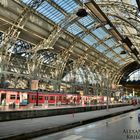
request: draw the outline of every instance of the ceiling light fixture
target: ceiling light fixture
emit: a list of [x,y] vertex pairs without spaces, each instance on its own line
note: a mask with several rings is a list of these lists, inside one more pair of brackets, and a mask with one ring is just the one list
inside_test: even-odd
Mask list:
[[84,17],[88,15],[88,11],[87,13],[86,9],[82,8],[78,10],[76,14],[78,17]]
[[88,13],[85,8],[84,5],[84,1],[82,1],[82,6],[83,4],[82,8],[79,9],[76,14],[78,17],[84,17],[88,15]]

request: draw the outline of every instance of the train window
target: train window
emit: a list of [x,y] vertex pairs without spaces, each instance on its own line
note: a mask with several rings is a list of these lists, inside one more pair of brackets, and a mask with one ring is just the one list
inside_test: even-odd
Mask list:
[[55,97],[54,96],[50,96],[50,100],[55,100]]
[[15,99],[15,95],[10,95],[10,99]]
[[65,95],[63,99],[66,100],[66,99]]
[[38,99],[41,100],[44,98],[41,96],[39,96]]
[[18,94],[17,96],[17,100],[20,100],[20,96]]
[[32,98],[32,100],[36,100],[36,96],[33,95]]
[[45,96],[45,100],[48,100],[48,96]]
[[59,100],[62,100],[62,96],[59,96]]

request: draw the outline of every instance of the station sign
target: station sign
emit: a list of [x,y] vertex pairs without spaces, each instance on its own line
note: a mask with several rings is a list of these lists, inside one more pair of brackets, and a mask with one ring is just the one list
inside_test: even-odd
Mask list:
[[31,83],[31,90],[38,90],[38,84],[39,80],[32,80]]
[[116,88],[116,84],[112,84],[112,89],[115,90]]

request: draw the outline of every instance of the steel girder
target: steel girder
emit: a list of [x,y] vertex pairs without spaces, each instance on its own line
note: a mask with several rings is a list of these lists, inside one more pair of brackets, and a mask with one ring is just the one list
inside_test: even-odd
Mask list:
[[[38,0],[34,1],[31,1],[30,6],[31,8],[25,7],[21,13],[11,27],[9,27],[7,31],[3,34],[1,44],[0,43],[1,47],[1,56],[3,61],[0,62],[3,64],[3,67],[5,70],[8,65],[11,58],[12,52],[9,52],[9,48],[11,48],[8,46],[11,46],[15,44],[18,38],[21,31],[25,25],[27,21],[28,20],[30,15],[32,11],[32,8],[37,8],[43,1],[39,1]],[[4,52],[4,56],[3,54]]]
[[[41,67],[40,67],[43,62],[40,56],[38,59],[36,58],[38,57],[37,52],[40,50],[44,50],[44,49],[49,51],[49,50],[53,51],[51,50],[54,49],[54,46],[57,41],[58,41],[59,37],[63,34],[62,30],[66,28],[67,28],[67,27],[71,22],[77,18],[79,18],[74,14],[70,14],[72,15],[67,16],[65,19],[60,22],[60,24],[55,27],[54,28],[54,29],[47,39],[46,38],[37,45],[34,47],[33,48],[31,51],[32,55],[30,59],[28,60],[29,62],[32,61],[32,65],[29,65],[28,67],[29,71],[31,69],[35,69],[35,65],[37,69],[36,69],[37,71],[41,69]],[[60,60],[57,60],[55,59],[56,62]],[[60,53],[59,55],[58,57],[61,58],[59,57],[60,55]],[[54,65],[53,61],[52,64]],[[30,62],[29,64],[31,64]],[[37,59],[37,62],[36,60]],[[59,66],[60,68],[60,65]]]
[[[131,41],[132,41],[134,45],[139,51],[140,53],[139,45],[140,41],[138,44],[137,41],[140,40],[133,36],[132,32],[137,34],[138,36],[140,31],[139,28],[140,28],[139,24],[140,20],[140,16],[138,14],[138,8],[130,3],[130,1],[128,2],[124,1],[124,3],[122,0],[120,1],[110,1],[112,0],[107,1],[103,0],[105,1],[97,1],[97,3],[107,16],[111,18],[110,19],[114,24],[116,27],[117,29],[120,26],[123,30],[120,32],[124,35],[131,37]],[[118,24],[119,21],[119,26]]]

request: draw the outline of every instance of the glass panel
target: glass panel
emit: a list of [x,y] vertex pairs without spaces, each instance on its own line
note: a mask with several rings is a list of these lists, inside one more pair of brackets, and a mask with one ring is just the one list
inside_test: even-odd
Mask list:
[[130,0],[131,4],[135,6],[137,6],[136,0]]
[[51,20],[56,23],[59,23],[63,18],[64,20],[64,15],[58,10],[52,6],[46,1],[44,2],[43,2],[41,6],[40,6],[36,9],[37,11]]
[[90,25],[96,21],[92,20],[94,19],[89,16],[85,16],[87,17],[84,17],[80,19],[79,20],[79,21],[82,25],[86,27]]
[[114,46],[115,46],[116,42],[115,43],[114,39],[111,38],[111,39],[106,40],[104,43],[111,48]]
[[55,100],[55,97],[54,96],[50,96],[50,100]]
[[15,99],[16,96],[14,95],[10,95],[10,99]]
[[[52,6],[46,1],[45,1],[35,10],[37,11],[51,20],[56,23],[59,23],[63,18],[64,20],[64,15],[58,10]],[[22,0],[25,4],[30,5],[28,4],[32,1],[30,0]]]
[[106,54],[107,57],[112,58],[114,55],[111,51]]
[[101,28],[95,29],[97,30],[92,30],[92,33],[96,35],[98,38],[103,39],[106,35],[107,37],[108,33],[100,27]]
[[39,96],[38,99],[38,100],[42,100],[43,98],[43,96]]
[[136,70],[129,74],[129,76],[127,81],[130,80],[128,81],[132,81],[136,80],[134,81],[140,80],[140,69]]
[[67,28],[67,32],[68,31],[73,34],[76,35],[81,32],[83,31],[83,29],[79,27],[79,26],[74,23],[75,24],[73,24]]
[[92,45],[97,42],[96,41],[91,35],[87,35],[87,36],[83,38],[83,41],[90,45]]
[[125,54],[121,55],[122,58],[126,58],[128,55],[129,54]]
[[36,100],[36,96],[33,95],[32,98],[32,100]]
[[118,54],[120,54],[121,50],[122,51],[124,50],[120,47],[116,48],[113,50]]
[[118,63],[121,65],[125,64],[127,62],[125,62],[121,60],[120,59]]
[[98,45],[96,49],[100,52],[101,52],[101,53],[105,51],[106,49],[103,45],[99,45],[99,47]]
[[27,4],[28,4],[33,0],[23,0],[21,1]]
[[60,6],[62,9],[68,13],[72,13],[75,9],[79,7],[79,5],[73,0],[66,0],[68,1],[64,0],[53,0],[56,4]]
[[117,57],[113,59],[115,62],[121,61],[119,60],[121,59]]

